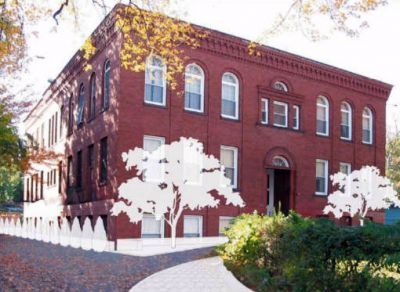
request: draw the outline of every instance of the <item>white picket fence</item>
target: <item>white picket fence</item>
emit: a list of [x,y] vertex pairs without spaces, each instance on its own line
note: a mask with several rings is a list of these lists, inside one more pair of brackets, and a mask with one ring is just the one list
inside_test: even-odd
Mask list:
[[21,225],[20,219],[4,219],[0,218],[0,234],[5,234],[25,238],[32,239],[55,244],[59,244],[62,246],[70,246],[76,248],[81,248],[85,250],[93,249],[94,251],[101,252],[108,249],[108,242],[102,219],[98,218],[93,230],[92,228],[90,218],[85,219],[82,229],[81,230],[78,218],[74,218],[71,228],[69,223],[66,218],[63,218],[60,228],[57,221],[37,218],[30,218],[23,220]]

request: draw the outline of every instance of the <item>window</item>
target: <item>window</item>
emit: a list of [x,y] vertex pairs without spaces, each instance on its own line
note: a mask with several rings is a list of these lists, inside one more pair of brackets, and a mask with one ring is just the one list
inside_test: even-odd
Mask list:
[[166,69],[164,64],[161,58],[156,56],[151,56],[146,60],[145,79],[145,102],[151,104],[161,105],[165,106],[166,102],[166,97],[165,99],[166,91],[166,86],[165,73]]
[[109,59],[108,61],[107,59],[104,65],[103,80],[103,97],[102,106],[104,110],[107,109],[108,109],[110,100],[110,91],[111,71],[111,67]]
[[108,152],[108,146],[107,137],[104,138],[100,140],[100,177],[99,179],[100,183],[105,183],[107,180],[107,174],[108,158],[107,160]]
[[199,149],[195,147],[190,147],[191,142],[186,140],[184,144],[183,155],[183,169],[184,183],[191,185],[201,185],[202,181],[202,174],[201,172],[203,168],[201,151],[204,149]]
[[368,144],[372,144],[372,134],[373,122],[373,118],[372,111],[367,107],[365,107],[363,111],[362,118],[362,142]]
[[261,123],[264,124],[268,124],[268,99],[263,98],[262,100],[261,98]]
[[193,216],[185,215],[184,218],[184,237],[202,237],[202,216]]
[[95,117],[96,103],[96,77],[95,73],[92,73],[90,79],[90,89],[89,108],[89,120],[93,119]]
[[341,138],[347,140],[351,140],[352,138],[352,110],[350,105],[346,102],[342,102],[341,107]]
[[186,67],[185,76],[185,109],[190,111],[203,112],[204,104],[204,74],[202,69],[198,65],[194,64],[190,64]]
[[340,169],[339,170],[340,172],[345,174],[348,175],[351,173],[351,164],[349,163],[340,162],[339,167]]
[[230,184],[233,188],[237,188],[238,164],[238,150],[236,147],[222,146],[221,145],[220,154],[220,160],[221,164],[225,167],[224,173],[225,177],[229,178],[230,180]]
[[82,161],[82,151],[78,151],[77,153],[76,170],[76,187],[80,189],[81,187],[82,189],[82,166],[83,168]]
[[289,164],[287,160],[284,157],[280,156],[277,156],[273,157],[272,161],[272,165],[279,167],[289,168]]
[[300,109],[298,105],[293,105],[293,123],[292,127],[294,130],[298,130],[299,129],[300,117]]
[[164,220],[156,220],[155,216],[151,214],[144,214],[141,223],[141,237],[144,238],[163,238],[164,236],[164,231],[163,233],[164,227],[164,223],[163,225]]
[[231,73],[224,73],[222,79],[222,90],[221,113],[222,117],[234,119],[238,119],[238,114],[239,104],[238,106],[239,96],[238,92],[239,90],[239,86],[237,77]]
[[288,119],[288,106],[287,104],[282,102],[274,101],[273,104],[273,124],[274,126],[283,127],[287,127]]
[[83,84],[80,85],[79,94],[78,103],[77,120],[77,124],[78,126],[83,124],[84,105],[84,88]]
[[286,84],[284,82],[280,81],[276,81],[273,86],[274,89],[281,91],[288,92],[288,88]]
[[329,125],[329,103],[328,101],[325,97],[321,96],[317,98],[317,106],[316,117],[317,115],[316,122],[316,133],[319,135],[328,136],[329,134],[329,129],[328,131]]
[[73,160],[72,156],[70,156],[68,157],[67,168],[67,185],[68,187],[72,187],[73,185]]
[[68,111],[69,111],[68,116],[68,135],[71,135],[73,131],[73,106],[74,108],[73,99],[73,95],[71,94],[69,98]]
[[328,161],[324,160],[317,159],[316,162],[316,194],[319,195],[327,195],[328,179]]
[[219,219],[219,236],[225,236],[224,232],[230,225],[233,221],[234,218],[233,217],[225,216],[220,216]]
[[164,164],[160,163],[160,159],[162,159],[163,155],[163,148],[160,146],[164,145],[165,141],[164,137],[148,136],[144,136],[143,146],[143,150],[144,150],[150,153],[149,159],[143,163],[145,164],[144,168],[146,168],[144,175],[144,180],[148,182],[159,182],[163,181],[163,172]]

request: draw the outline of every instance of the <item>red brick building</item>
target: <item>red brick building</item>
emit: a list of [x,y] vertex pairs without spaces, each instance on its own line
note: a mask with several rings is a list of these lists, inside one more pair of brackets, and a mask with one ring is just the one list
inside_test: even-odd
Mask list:
[[[350,171],[365,165],[375,165],[383,172],[385,163],[385,109],[391,86],[382,82],[269,47],[262,47],[259,56],[249,56],[247,48],[249,41],[211,30],[198,49],[186,49],[186,74],[182,74],[177,91],[171,90],[165,82],[163,61],[156,56],[148,62],[148,72],[135,73],[121,68],[119,56],[121,37],[115,28],[115,19],[112,12],[93,33],[97,52],[90,61],[92,71],[84,71],[86,62],[78,51],[45,93],[41,103],[44,108],[49,104],[57,104],[57,122],[44,122],[44,127],[35,137],[39,140],[42,131],[58,138],[57,142],[65,148],[65,160],[58,164],[54,176],[59,187],[56,195],[63,201],[63,214],[71,218],[78,216],[83,221],[88,216],[94,219],[101,216],[106,224],[110,239],[131,237],[168,236],[169,230],[149,217],[141,224],[129,224],[127,216],[110,217],[108,212],[118,194],[117,187],[135,174],[126,170],[120,154],[136,147],[144,147],[150,150],[157,145],[178,140],[182,136],[195,138],[203,142],[205,152],[219,157],[228,170],[227,174],[246,203],[244,208],[225,206],[183,214],[176,236],[217,236],[230,218],[244,212],[268,213],[279,206],[285,212],[292,209],[306,216],[320,216],[332,189],[329,182],[329,175],[340,171]],[[32,183],[43,184],[45,180],[27,176],[25,198],[28,204],[46,197],[47,186],[40,194],[40,188],[32,187]],[[383,222],[383,213],[375,212],[370,214],[374,221]],[[40,119],[35,113],[37,106],[26,121]],[[35,126],[29,131],[35,136]],[[150,68],[153,76],[149,79]]]

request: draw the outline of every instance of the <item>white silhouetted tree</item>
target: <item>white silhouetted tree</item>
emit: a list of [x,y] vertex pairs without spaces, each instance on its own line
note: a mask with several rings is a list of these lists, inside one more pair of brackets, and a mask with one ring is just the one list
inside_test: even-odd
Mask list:
[[380,172],[379,169],[373,166],[363,166],[360,170],[356,170],[348,175],[340,172],[330,176],[333,186],[337,185],[338,189],[328,196],[328,203],[324,210],[325,215],[331,211],[336,218],[341,218],[346,212],[353,218],[356,214],[360,219],[360,225],[363,226],[364,220],[369,210],[388,209],[391,205],[400,206],[400,201],[395,190],[394,191],[393,185],[388,178],[380,176]]
[[244,206],[244,202],[238,193],[233,191],[228,178],[223,175],[224,169],[216,157],[204,154],[202,143],[195,139],[181,137],[179,141],[175,141],[169,145],[163,145],[151,152],[138,148],[122,154],[123,161],[127,164],[125,169],[129,170],[134,166],[137,171],[137,176],[130,179],[118,187],[120,201],[116,202],[111,210],[111,215],[116,216],[122,212],[126,213],[133,224],[142,220],[144,214],[153,214],[156,219],[163,219],[171,228],[171,246],[175,248],[176,240],[176,229],[177,223],[183,211],[200,209],[206,207],[217,207],[221,201],[217,196],[224,197],[227,205]]

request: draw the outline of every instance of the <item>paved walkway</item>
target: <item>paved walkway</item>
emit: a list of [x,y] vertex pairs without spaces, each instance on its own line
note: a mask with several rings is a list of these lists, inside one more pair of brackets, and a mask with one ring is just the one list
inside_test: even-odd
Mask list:
[[218,257],[211,257],[178,265],[156,273],[146,278],[134,286],[129,292],[141,292],[145,291],[150,292],[161,292],[165,291],[184,292],[241,292],[251,291],[251,290],[242,285],[224,266],[222,260]]

